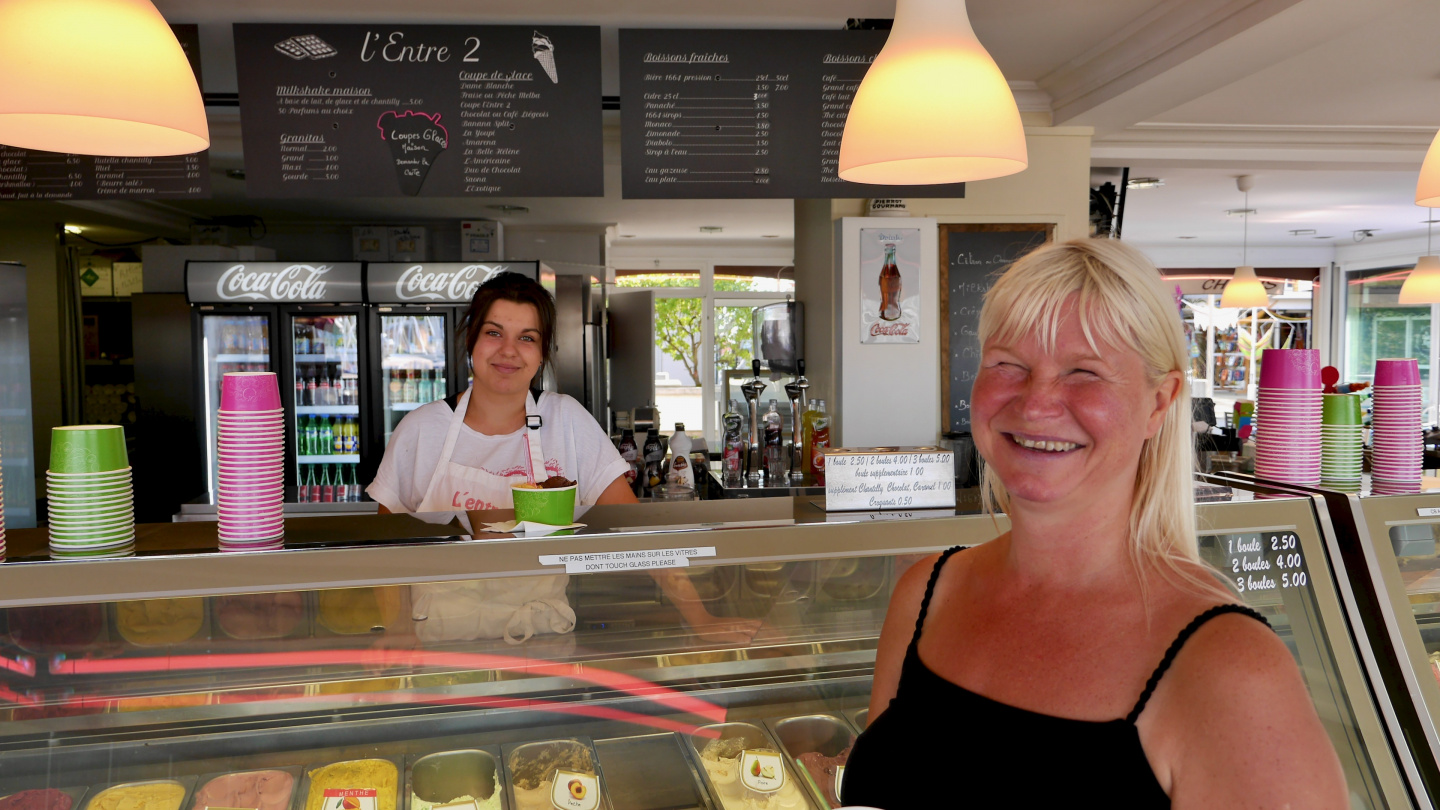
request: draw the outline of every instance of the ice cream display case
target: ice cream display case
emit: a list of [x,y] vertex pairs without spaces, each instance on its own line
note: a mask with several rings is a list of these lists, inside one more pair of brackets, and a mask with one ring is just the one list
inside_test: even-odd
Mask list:
[[[239,807],[267,810],[721,809],[835,807],[849,747],[865,723],[876,644],[894,582],[908,567],[943,547],[984,543],[1006,529],[1006,519],[953,511],[827,514],[819,497],[592,507],[575,536],[499,537],[484,530],[504,512],[289,519],[286,551],[217,555],[211,526],[187,523],[140,526],[136,558],[77,562],[46,560],[43,533],[21,530],[10,537],[10,557],[0,569],[0,799],[24,791],[60,791],[77,807],[106,796],[139,810]],[[1310,497],[1202,505],[1202,550],[1225,572],[1261,557],[1285,571],[1241,572],[1245,599],[1265,614],[1295,655],[1345,768],[1353,807],[1427,807],[1416,800],[1361,663],[1329,566],[1330,530]]]

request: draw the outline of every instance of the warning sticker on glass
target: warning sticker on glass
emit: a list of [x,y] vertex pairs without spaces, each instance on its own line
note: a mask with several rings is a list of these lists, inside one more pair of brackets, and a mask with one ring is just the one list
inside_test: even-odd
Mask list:
[[377,789],[326,789],[323,794],[321,810],[378,810]]
[[741,782],[749,790],[760,793],[773,793],[785,786],[785,770],[780,755],[774,751],[758,750],[747,750],[742,753],[741,764]]
[[593,810],[597,807],[600,793],[597,778],[593,775],[557,770],[552,786],[551,803],[558,810]]

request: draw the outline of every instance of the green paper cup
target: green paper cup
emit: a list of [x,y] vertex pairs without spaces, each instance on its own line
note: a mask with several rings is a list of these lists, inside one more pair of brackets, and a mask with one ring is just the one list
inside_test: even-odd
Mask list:
[[574,522],[574,516],[577,486],[573,485],[562,489],[531,489],[519,487],[512,487],[512,496],[517,520],[555,526],[569,525]]
[[118,470],[129,466],[123,429],[114,425],[84,425],[53,428],[50,470],[57,473],[96,473]]
[[1361,406],[1361,397],[1356,394],[1322,394],[1322,425],[1360,425],[1362,417]]

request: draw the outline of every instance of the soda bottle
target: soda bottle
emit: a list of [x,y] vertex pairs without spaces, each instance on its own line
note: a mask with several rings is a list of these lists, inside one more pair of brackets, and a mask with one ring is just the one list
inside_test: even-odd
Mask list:
[[811,452],[815,423],[822,413],[823,402],[817,399],[810,401],[808,408],[803,413],[801,419],[802,441],[801,453],[802,465],[806,471],[810,471],[811,461]]
[[416,403],[418,395],[416,377],[417,373],[415,369],[404,370],[404,379],[402,387],[402,401],[406,403]]
[[331,389],[330,370],[327,365],[322,370],[319,376],[317,387],[315,394],[315,405],[329,405],[334,403],[331,400]]
[[620,443],[618,448],[622,457],[628,464],[629,468],[625,474],[627,481],[633,489],[638,489],[637,485],[640,468],[640,462],[639,449],[636,444],[633,429],[627,428],[622,431]]
[[319,405],[320,403],[317,398],[318,384],[316,367],[311,366],[307,377],[306,386],[307,390],[306,397],[306,405]]
[[358,423],[356,417],[349,417],[346,422],[345,453],[351,455],[356,455],[359,451]]
[[736,402],[732,399],[729,411],[723,415],[724,433],[722,448],[722,472],[725,487],[740,487],[744,473],[744,455],[747,449],[741,432],[742,422]]
[[345,500],[349,502],[358,502],[360,499],[360,488],[356,479],[356,465],[349,465],[346,471],[345,496]]
[[325,455],[331,452],[333,445],[333,432],[330,420],[324,417],[318,417],[319,425],[317,429],[317,441],[315,447],[316,455]]
[[419,378],[417,382],[417,403],[424,404],[432,400],[431,391],[432,384],[430,378],[431,370],[422,368],[419,372]]
[[778,412],[776,399],[771,399],[767,411],[763,416],[764,442],[764,454],[767,477],[773,482],[788,474],[783,437],[783,424],[781,416]]
[[881,293],[881,305],[879,316],[882,320],[893,321],[899,319],[902,313],[899,303],[901,295],[901,277],[895,260],[896,245],[892,243],[886,243],[884,264],[879,275],[879,285]]
[[319,425],[317,424],[318,418],[314,417],[306,418],[304,429],[304,455],[315,455],[319,454],[319,446],[320,438]]
[[444,368],[436,369],[437,375],[435,382],[432,388],[435,399],[444,399],[449,395],[448,393],[446,377]]
[[322,469],[320,487],[320,496],[319,501],[327,503],[334,502],[334,487],[330,475],[330,465],[322,465]]
[[389,404],[393,405],[401,402],[402,385],[400,377],[400,370],[392,368],[388,370],[388,376],[387,387],[389,395],[388,398]]
[[294,401],[297,406],[306,404],[305,401],[306,387],[304,378],[297,372],[295,383],[295,397]]
[[310,465],[307,474],[309,486],[308,487],[308,497],[310,502],[319,502],[322,494],[321,484],[318,476],[314,471],[315,465]]
[[824,454],[830,443],[830,420],[825,408],[825,400],[817,400],[816,408],[818,412],[815,420],[810,442],[809,457],[809,472],[818,479],[823,479],[825,471],[825,463]]
[[296,500],[301,503],[308,502],[309,491],[305,476],[305,468],[297,468],[296,483]]

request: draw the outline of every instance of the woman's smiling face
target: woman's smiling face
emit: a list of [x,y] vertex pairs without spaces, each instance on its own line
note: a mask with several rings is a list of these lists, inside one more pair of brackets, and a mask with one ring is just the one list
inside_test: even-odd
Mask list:
[[1170,372],[1157,383],[1149,379],[1142,356],[1131,347],[1109,345],[1098,340],[1094,349],[1086,338],[1071,297],[1062,308],[1053,351],[1047,350],[1036,329],[1009,343],[993,339],[985,344],[972,396],[972,426],[977,449],[1001,480],[1013,501],[1062,504],[1095,497],[1099,492],[1132,493],[1144,442],[1158,432],[1180,383],[1179,372]]
[[489,308],[471,354],[475,385],[496,394],[514,394],[528,389],[543,360],[539,315],[534,305],[498,299]]

